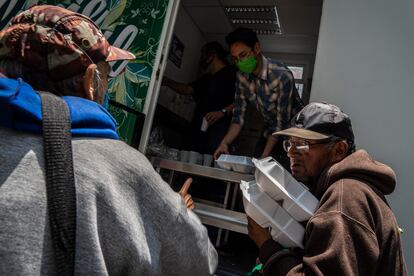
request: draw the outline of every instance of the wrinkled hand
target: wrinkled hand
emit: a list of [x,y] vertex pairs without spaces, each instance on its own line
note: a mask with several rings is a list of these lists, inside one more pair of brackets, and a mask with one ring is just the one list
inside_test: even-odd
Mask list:
[[268,229],[267,228],[263,228],[259,225],[251,218],[247,215],[248,225],[248,234],[250,238],[254,241],[260,249],[263,244],[263,243],[272,238]]
[[263,154],[259,157],[259,159],[263,159],[270,156],[270,154],[265,153],[261,153]]
[[190,187],[192,183],[192,178],[188,178],[184,183],[179,192],[178,192],[184,201],[187,208],[187,209],[192,210],[194,209],[194,203],[191,196],[188,192],[188,190]]
[[209,126],[213,124],[217,121],[224,117],[224,113],[220,111],[214,111],[206,114],[205,117],[207,121]]
[[228,145],[226,143],[222,142],[221,142],[219,146],[214,153],[213,157],[214,157],[215,160],[217,160],[221,154],[229,154]]

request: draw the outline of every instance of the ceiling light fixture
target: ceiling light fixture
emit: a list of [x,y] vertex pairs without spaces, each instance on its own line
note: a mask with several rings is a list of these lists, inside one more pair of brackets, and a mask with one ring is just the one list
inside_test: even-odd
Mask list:
[[249,6],[237,7],[234,6],[230,7],[224,7],[227,16],[235,28],[240,27],[245,27],[249,28],[253,30],[258,34],[263,35],[271,35],[282,34],[278,15],[276,6],[267,6],[247,7]]

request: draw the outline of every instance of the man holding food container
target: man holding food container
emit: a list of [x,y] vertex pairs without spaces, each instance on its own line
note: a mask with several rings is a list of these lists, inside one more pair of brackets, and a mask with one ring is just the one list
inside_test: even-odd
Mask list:
[[307,186],[309,190],[320,202],[313,215],[307,222],[303,242],[303,251],[296,248],[286,248],[272,238],[268,229],[263,228],[255,221],[248,217],[248,234],[260,249],[259,260],[263,265],[263,275],[408,275],[403,256],[401,236],[402,231],[398,226],[396,219],[385,197],[394,191],[396,184],[396,175],[390,167],[375,160],[364,150],[355,150],[354,135],[349,117],[336,106],[325,103],[311,103],[302,109],[292,120],[292,127],[275,133],[272,135],[288,137],[282,144],[290,160],[290,167],[293,177]]

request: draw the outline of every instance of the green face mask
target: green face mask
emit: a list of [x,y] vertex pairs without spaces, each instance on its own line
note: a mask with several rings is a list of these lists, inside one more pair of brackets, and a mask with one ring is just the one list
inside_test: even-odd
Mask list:
[[253,72],[256,67],[257,63],[257,60],[255,56],[251,56],[237,62],[236,61],[236,65],[241,72],[247,73],[249,74]]

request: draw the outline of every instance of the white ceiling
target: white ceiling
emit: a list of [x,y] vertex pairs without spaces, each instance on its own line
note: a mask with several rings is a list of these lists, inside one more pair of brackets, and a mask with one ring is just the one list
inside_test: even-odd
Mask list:
[[322,6],[323,0],[182,0],[181,2],[184,8],[197,26],[207,41],[217,40],[224,44],[224,37],[234,29],[226,15],[223,7],[230,6],[269,6],[276,5],[283,35],[274,35],[258,36],[264,52],[299,53],[302,54],[315,54],[319,29]]

